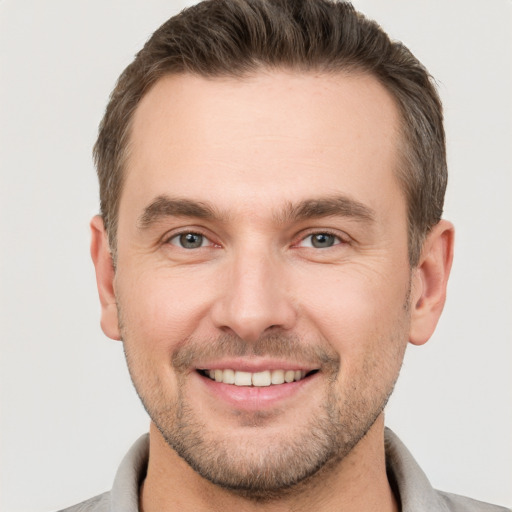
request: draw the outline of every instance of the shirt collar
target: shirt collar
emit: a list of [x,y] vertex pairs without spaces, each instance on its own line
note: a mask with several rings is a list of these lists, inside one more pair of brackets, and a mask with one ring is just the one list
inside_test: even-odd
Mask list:
[[145,434],[138,439],[130,449],[123,459],[116,474],[111,492],[111,512],[139,512],[139,488],[146,475],[149,456],[149,434]]
[[388,478],[392,487],[397,494],[397,501],[401,504],[400,512],[426,512],[434,510],[438,512],[448,512],[447,505],[440,499],[439,495],[432,487],[425,474],[406,447],[394,433],[389,428],[385,428],[385,441],[386,463],[388,474]]

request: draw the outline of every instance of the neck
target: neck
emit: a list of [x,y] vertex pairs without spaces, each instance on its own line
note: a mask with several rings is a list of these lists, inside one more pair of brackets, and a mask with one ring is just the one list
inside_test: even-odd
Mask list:
[[244,512],[276,512],[312,510],[320,512],[328,511],[361,512],[376,510],[383,512],[397,512],[399,508],[387,479],[384,448],[384,421],[382,413],[367,434],[343,460],[324,470],[291,492],[272,500],[255,502],[214,485],[199,475],[169,447],[153,423],[150,429],[150,454],[147,475],[141,490],[140,499],[140,508],[142,512],[163,512],[169,510],[175,510],[201,512],[219,512],[228,509]]

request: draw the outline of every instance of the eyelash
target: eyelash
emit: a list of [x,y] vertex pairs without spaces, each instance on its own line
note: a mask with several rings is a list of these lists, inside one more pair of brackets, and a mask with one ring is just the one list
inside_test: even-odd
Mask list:
[[293,246],[298,246],[302,243],[309,238],[313,237],[316,235],[326,235],[332,237],[336,239],[332,246],[327,247],[323,248],[319,247],[306,247],[312,249],[325,249],[348,243],[348,237],[344,237],[340,235],[340,233],[335,232],[328,230],[319,230],[311,231],[305,235],[301,235],[300,239]]
[[[218,246],[204,233],[198,229],[186,229],[188,230],[183,230],[177,233],[173,233],[171,236],[166,236],[164,239],[164,243],[167,244],[174,245],[182,249],[189,250],[196,249],[194,248],[187,248],[180,245],[172,243],[172,240],[177,239],[182,236],[187,235],[194,235],[202,237],[204,242],[205,240],[210,243],[206,245],[213,245]],[[201,244],[198,248],[206,247]]]
[[[184,230],[177,233],[173,233],[171,236],[165,237],[164,242],[166,244],[170,244],[185,250],[192,250],[202,248],[213,245],[219,247],[221,246],[213,242],[205,233],[200,230],[192,229]],[[304,248],[315,249],[325,249],[348,243],[347,237],[342,237],[339,233],[335,233],[329,230],[319,230],[317,231],[312,231],[306,234],[302,234],[297,242],[293,243],[291,247],[297,247],[309,238],[320,235],[324,235],[335,238],[335,240],[333,244],[326,247],[314,247],[311,241],[311,246],[307,246]],[[196,235],[202,237],[203,239],[198,247],[190,247],[188,248],[178,243],[172,243],[173,240],[185,235]],[[210,244],[203,245],[206,239]]]

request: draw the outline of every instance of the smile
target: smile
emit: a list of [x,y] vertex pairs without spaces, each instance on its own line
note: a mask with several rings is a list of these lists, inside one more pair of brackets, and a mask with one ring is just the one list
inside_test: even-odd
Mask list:
[[206,377],[217,382],[239,386],[267,387],[269,386],[295,382],[299,381],[312,374],[317,372],[318,370],[307,372],[303,370],[267,370],[253,373],[244,371],[237,371],[230,369],[219,369],[211,370],[205,369],[198,372]]

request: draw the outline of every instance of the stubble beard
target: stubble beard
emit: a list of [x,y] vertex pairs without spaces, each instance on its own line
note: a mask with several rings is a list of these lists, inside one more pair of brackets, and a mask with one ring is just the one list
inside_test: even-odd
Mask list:
[[[340,463],[368,432],[382,412],[392,392],[403,358],[405,329],[403,321],[400,325],[393,334],[393,343],[386,341],[395,352],[386,358],[394,367],[390,373],[395,377],[382,382],[379,373],[386,370],[378,359],[367,360],[360,375],[347,385],[348,389],[339,390],[340,361],[338,355],[326,348],[325,343],[315,345],[314,353],[304,350],[305,344],[297,338],[284,333],[268,336],[255,343],[248,344],[236,337],[225,336],[206,342],[186,340],[174,353],[172,363],[177,376],[178,386],[172,399],[166,396],[167,387],[149,367],[144,369],[124,343],[129,370],[137,392],[147,412],[169,446],[201,476],[214,484],[252,501],[264,501],[285,497],[291,492],[295,493]],[[293,361],[300,353],[307,362],[316,357],[321,362],[326,384],[323,399],[315,411],[307,411],[309,418],[300,428],[284,429],[279,433],[269,435],[262,444],[259,434],[266,425],[279,422],[279,410],[275,414],[253,413],[243,419],[244,435],[239,439],[227,430],[223,436],[208,429],[208,418],[201,417],[193,405],[193,399],[186,394],[186,370],[200,351],[204,352],[206,346],[213,353],[236,355],[267,355],[277,357],[289,356]],[[373,380],[384,384],[379,390],[371,384]],[[256,434],[252,439],[251,429]]]

